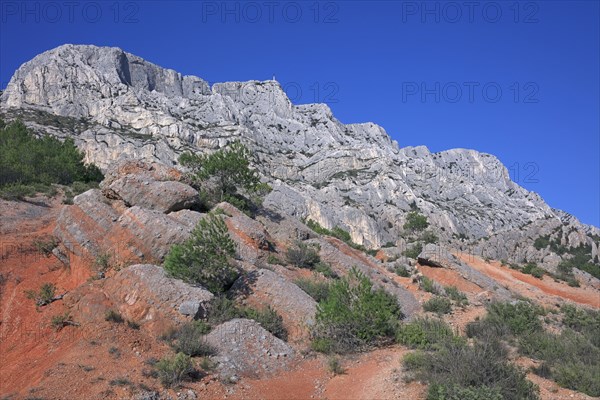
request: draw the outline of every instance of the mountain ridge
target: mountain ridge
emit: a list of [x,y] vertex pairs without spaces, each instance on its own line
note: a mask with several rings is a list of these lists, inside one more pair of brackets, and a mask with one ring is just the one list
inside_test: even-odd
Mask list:
[[[210,84],[201,78],[166,69],[120,49],[82,45],[64,45],[43,53],[25,63],[16,71],[0,99],[0,110],[7,120],[18,116],[39,132],[72,137],[86,155],[86,160],[106,169],[112,162],[125,158],[135,158],[175,165],[178,154],[186,150],[211,151],[239,138],[254,150],[257,168],[274,189],[265,202],[266,206],[296,217],[314,220],[329,230],[337,225],[349,231],[353,241],[369,248],[379,248],[390,241],[400,249],[408,247],[402,227],[408,213],[415,207],[429,219],[430,225],[442,244],[451,248],[467,248],[476,254],[517,262],[536,261],[549,270],[555,270],[562,257],[548,249],[537,249],[533,244],[538,237],[548,235],[567,247],[590,246],[592,259],[598,255],[599,227],[583,224],[573,216],[549,207],[538,194],[527,190],[512,181],[505,166],[493,155],[468,149],[453,149],[432,153],[424,146],[402,147],[375,123],[341,124],[326,104],[292,104],[277,81],[226,82]],[[40,124],[40,120],[51,120],[57,117],[66,118],[68,128]]]

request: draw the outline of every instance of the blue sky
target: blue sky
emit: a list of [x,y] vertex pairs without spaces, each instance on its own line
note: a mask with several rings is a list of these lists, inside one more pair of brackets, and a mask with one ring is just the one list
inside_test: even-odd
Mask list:
[[338,119],[345,123],[371,121],[382,125],[401,146],[424,144],[434,151],[458,147],[470,148],[496,155],[509,168],[514,179],[528,189],[539,193],[552,207],[562,208],[588,223],[600,226],[600,29],[599,1],[476,1],[472,2],[404,1],[264,1],[253,2],[191,1],[184,2],[128,1],[24,2],[1,0],[0,5],[0,85],[3,89],[17,67],[37,54],[66,42],[116,46],[161,65],[214,82],[231,80],[270,79],[274,73],[295,103],[327,102]]

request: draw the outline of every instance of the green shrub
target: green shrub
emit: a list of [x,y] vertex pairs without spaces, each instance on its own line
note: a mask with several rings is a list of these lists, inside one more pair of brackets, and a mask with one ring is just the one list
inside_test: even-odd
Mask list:
[[172,276],[194,284],[201,284],[213,293],[222,292],[232,284],[238,276],[238,270],[228,260],[235,255],[235,245],[228,232],[227,227],[222,217],[211,213],[200,221],[193,231],[189,239],[180,245],[173,245],[164,262],[164,267]]
[[331,339],[322,337],[320,338],[316,338],[312,340],[311,345],[312,350],[323,353],[327,354],[332,352],[334,348],[334,341]]
[[56,291],[56,286],[51,283],[44,283],[38,291],[31,290],[27,290],[25,293],[27,298],[35,301],[36,306],[40,307],[51,303],[54,299]]
[[507,359],[507,352],[498,341],[484,342],[476,341],[472,346],[463,341],[444,341],[435,352],[427,353],[420,353],[417,359],[413,357],[405,367],[413,372],[415,378],[420,380],[429,382],[430,388],[427,399],[460,399],[467,398],[480,399],[487,394],[491,399],[520,400],[538,399],[539,388],[526,379],[525,372],[509,363]]
[[527,263],[521,270],[523,273],[532,275],[537,278],[540,279],[543,277],[546,272],[546,271],[541,268],[538,267],[537,264],[533,263]]
[[436,282],[432,280],[425,276],[423,276],[419,284],[421,289],[425,291],[430,293],[439,295],[440,293],[439,287]]
[[192,171],[188,174],[188,178],[194,186],[200,190],[203,198],[211,205],[221,202],[226,201],[243,210],[248,211],[255,205],[260,205],[265,194],[271,190],[270,186],[261,182],[258,173],[250,167],[251,152],[241,142],[235,141],[226,148],[217,151],[209,155],[185,153],[180,156],[179,161],[182,165],[188,167]]
[[58,246],[58,240],[55,236],[51,236],[39,240],[35,240],[33,243],[36,248],[38,252],[46,256],[50,256],[52,254],[52,250]]
[[199,356],[206,356],[214,354],[214,349],[204,340],[204,335],[209,332],[210,328],[209,326],[200,321],[193,321],[184,324],[178,329],[172,333],[168,339],[175,352],[185,354],[192,357]]
[[411,248],[404,250],[402,254],[407,257],[410,258],[416,259],[418,256],[422,251],[423,247],[421,243],[415,243]]
[[419,317],[410,322],[401,324],[397,330],[396,335],[396,339],[398,343],[414,348],[423,349],[431,349],[436,345],[453,337],[453,333],[450,327],[443,320],[426,317]]
[[404,229],[410,232],[419,232],[425,230],[429,225],[426,217],[421,214],[417,211],[413,211],[408,213],[405,224],[403,226]]
[[492,321],[495,321],[505,326],[511,334],[516,335],[540,331],[542,327],[539,317],[543,311],[539,307],[523,301],[514,303],[504,302],[493,302],[488,308],[488,313],[487,318]]
[[408,270],[406,266],[402,265],[397,265],[394,269],[394,271],[398,276],[403,277],[410,277],[411,275],[410,271]]
[[269,254],[267,258],[267,263],[277,265],[285,265],[285,263],[283,261],[273,254]]
[[73,139],[69,138],[63,141],[49,135],[38,138],[19,121],[0,127],[0,195],[12,199],[20,199],[26,196],[30,196],[37,192],[48,192],[52,183],[67,185],[75,181],[92,182],[99,182],[103,178],[99,169],[92,165],[84,165],[83,160],[84,156],[75,145]]
[[547,236],[541,236],[537,238],[534,242],[534,247],[538,250],[540,250],[546,248],[550,245],[550,235],[545,235]]
[[345,370],[342,365],[338,357],[330,357],[328,360],[328,370],[334,375],[340,375],[345,373]]
[[325,262],[321,261],[314,266],[314,271],[322,274],[324,277],[336,279],[340,277],[335,273],[331,267],[331,265]]
[[394,336],[398,322],[402,315],[399,305],[394,297],[380,288],[374,290],[372,282],[354,267],[348,276],[332,283],[327,298],[318,303],[316,318],[316,323],[313,329],[313,339],[331,339],[331,351],[341,353],[358,351],[389,340]]
[[501,391],[497,388],[491,388],[486,386],[472,387],[462,387],[457,385],[431,384],[428,390],[427,400],[504,400]]
[[[537,369],[533,372],[555,381],[561,386],[586,393],[591,396],[600,396],[600,384],[598,378],[600,374],[600,348],[596,346],[584,335],[566,327],[560,334],[545,332],[539,332],[529,335],[523,335],[518,338],[520,352],[530,357],[543,361],[544,368]],[[597,331],[592,340],[597,339]]]
[[105,321],[117,323],[124,323],[125,321],[121,314],[116,311],[112,310],[108,310],[105,314]]
[[261,310],[250,308],[245,308],[245,318],[252,319],[259,323],[262,327],[277,337],[283,340],[287,340],[288,332],[284,326],[282,317],[273,309],[269,305],[267,307]]
[[452,310],[452,306],[450,300],[444,297],[438,296],[434,296],[423,304],[423,310],[430,312],[434,312],[438,314],[449,314]]
[[61,330],[64,327],[68,325],[77,325],[71,320],[71,316],[69,312],[66,312],[63,314],[56,315],[51,318],[51,326],[57,331]]
[[305,268],[312,269],[320,260],[318,252],[314,245],[313,245],[298,241],[295,245],[288,248],[286,254],[286,258],[289,263],[299,268]]
[[437,243],[439,239],[438,238],[433,232],[429,231],[426,231],[422,233],[422,235],[418,239],[426,244]]
[[297,279],[294,283],[310,296],[317,302],[319,302],[327,298],[329,291],[330,286],[329,282],[320,280],[304,278]]
[[243,318],[244,314],[243,310],[237,306],[235,302],[224,295],[216,296],[210,301],[208,308],[208,315],[207,320],[212,325],[217,325],[235,318]]
[[191,358],[183,353],[177,353],[175,356],[164,358],[156,363],[155,367],[162,384],[167,387],[177,387],[185,380],[189,378],[194,371],[193,364]]
[[447,296],[453,301],[454,301],[457,306],[463,307],[469,304],[468,298],[467,297],[464,293],[460,291],[454,286],[445,286],[444,290]]

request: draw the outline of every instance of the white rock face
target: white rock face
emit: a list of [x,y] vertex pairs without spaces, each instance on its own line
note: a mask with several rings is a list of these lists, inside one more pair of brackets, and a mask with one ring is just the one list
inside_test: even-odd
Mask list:
[[554,268],[556,263],[546,249],[538,250],[531,245],[538,236],[550,234],[570,245],[593,245],[592,235],[600,235],[599,228],[584,225],[568,214],[551,208],[536,194],[526,190],[510,180],[507,169],[492,155],[459,148],[432,154],[425,146],[400,148],[381,127],[371,123],[345,125],[335,119],[329,107],[323,104],[292,105],[277,81],[225,82],[210,86],[202,79],[159,67],[118,48],[65,45],[39,55],[18,69],[0,99],[0,110],[7,120],[18,116],[38,132],[72,137],[90,160],[105,169],[116,160],[135,158],[175,165],[178,154],[185,150],[209,151],[220,147],[235,139],[242,139],[255,153],[257,167],[273,187],[264,204],[293,216],[314,219],[327,228],[338,226],[350,232],[354,242],[373,248],[397,241],[412,203],[421,210],[442,242],[453,247],[467,246],[477,254],[514,262],[551,260]]

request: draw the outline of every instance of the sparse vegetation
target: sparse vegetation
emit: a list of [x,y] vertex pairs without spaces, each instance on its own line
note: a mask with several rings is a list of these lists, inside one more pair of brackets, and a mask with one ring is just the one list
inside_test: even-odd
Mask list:
[[463,307],[469,304],[468,298],[467,297],[464,293],[459,290],[454,286],[445,286],[444,290],[447,296],[454,302],[456,306]]
[[327,298],[329,291],[330,283],[327,281],[314,279],[302,278],[295,281],[295,284],[303,290],[317,302],[319,302]]
[[41,307],[49,304],[55,300],[56,289],[57,289],[55,285],[51,283],[44,283],[39,289],[38,291],[31,290],[27,290],[25,293],[27,298],[35,301],[36,306]]
[[180,328],[174,331],[166,338],[170,343],[175,352],[185,354],[192,357],[199,356],[206,356],[214,354],[214,350],[204,339],[204,335],[210,331],[210,327],[206,324],[200,321],[192,321],[182,325]]
[[342,365],[338,357],[332,356],[333,357],[329,357],[327,363],[329,372],[330,372],[334,375],[340,375],[345,373],[345,370]]
[[423,276],[420,281],[419,284],[421,289],[427,292],[434,294],[439,295],[440,293],[439,287],[437,283],[431,279],[425,276]]
[[289,263],[299,268],[306,268],[311,269],[315,267],[320,260],[317,247],[315,245],[304,243],[306,242],[297,241],[295,245],[289,247],[286,253],[286,258]]
[[25,197],[41,192],[47,192],[51,194],[55,190],[51,184],[69,185],[76,181],[91,182],[98,182],[103,178],[99,169],[92,165],[84,165],[83,160],[84,155],[76,147],[73,140],[69,138],[63,141],[49,135],[38,138],[20,122],[15,122],[7,125],[0,120],[0,197],[13,200],[21,200]]
[[69,312],[65,312],[65,313],[53,316],[51,320],[51,326],[57,331],[59,331],[66,326],[70,325],[74,325],[74,326],[78,325],[77,323],[73,321]]
[[440,343],[453,337],[453,333],[450,327],[441,319],[425,317],[421,317],[413,320],[413,321],[401,324],[396,333],[396,338],[397,342],[412,348],[423,349],[431,349]]
[[33,241],[33,243],[38,252],[48,257],[52,254],[52,250],[57,247],[58,243],[58,239],[54,236],[50,236],[45,238]]
[[318,303],[316,318],[316,324],[312,331],[313,341],[313,348],[325,352],[345,353],[359,351],[382,343],[389,342],[395,335],[397,325],[402,316],[400,308],[394,296],[381,289],[374,289],[372,282],[354,267],[348,276],[335,281],[331,285],[327,297]]
[[434,296],[423,304],[423,310],[430,312],[434,312],[438,314],[449,314],[452,310],[451,300],[441,296]]
[[443,340],[435,351],[431,352],[418,351],[405,357],[404,368],[413,374],[413,378],[429,382],[428,400],[465,399],[531,400],[538,399],[539,388],[527,380],[523,371],[508,362],[506,349],[497,341],[485,342],[476,341],[472,346],[461,340]]
[[415,243],[411,247],[404,250],[402,254],[407,257],[409,258],[416,259],[423,249],[423,247],[421,243]]
[[182,244],[173,245],[164,262],[164,267],[172,276],[194,284],[202,285],[215,294],[227,290],[239,275],[237,270],[228,260],[235,255],[235,244],[229,235],[227,227],[221,216],[211,213],[200,221],[193,231],[189,239]]
[[402,265],[396,265],[394,269],[394,271],[398,276],[403,277],[410,277],[411,275],[410,271],[408,270],[406,266]]
[[194,371],[194,367],[190,356],[180,352],[173,356],[164,358],[157,362],[155,366],[157,372],[160,380],[163,385],[167,387],[178,387],[184,380],[189,379],[191,375]]
[[217,151],[209,155],[185,153],[180,156],[179,162],[192,170],[188,175],[190,181],[200,192],[206,203],[210,206],[223,201],[227,201],[243,211],[250,211],[262,202],[262,198],[272,189],[265,183],[261,183],[258,173],[250,167],[251,153],[240,141],[235,141],[226,148]]
[[410,233],[420,232],[424,231],[429,225],[426,217],[417,211],[412,211],[407,214],[405,225],[404,223],[403,228]]
[[114,310],[108,310],[105,315],[105,321],[116,323],[124,323],[125,321],[121,314]]
[[251,308],[245,308],[244,313],[246,318],[252,319],[259,323],[262,327],[277,337],[283,340],[287,340],[288,332],[284,326],[282,317],[273,309],[269,306],[259,310]]

